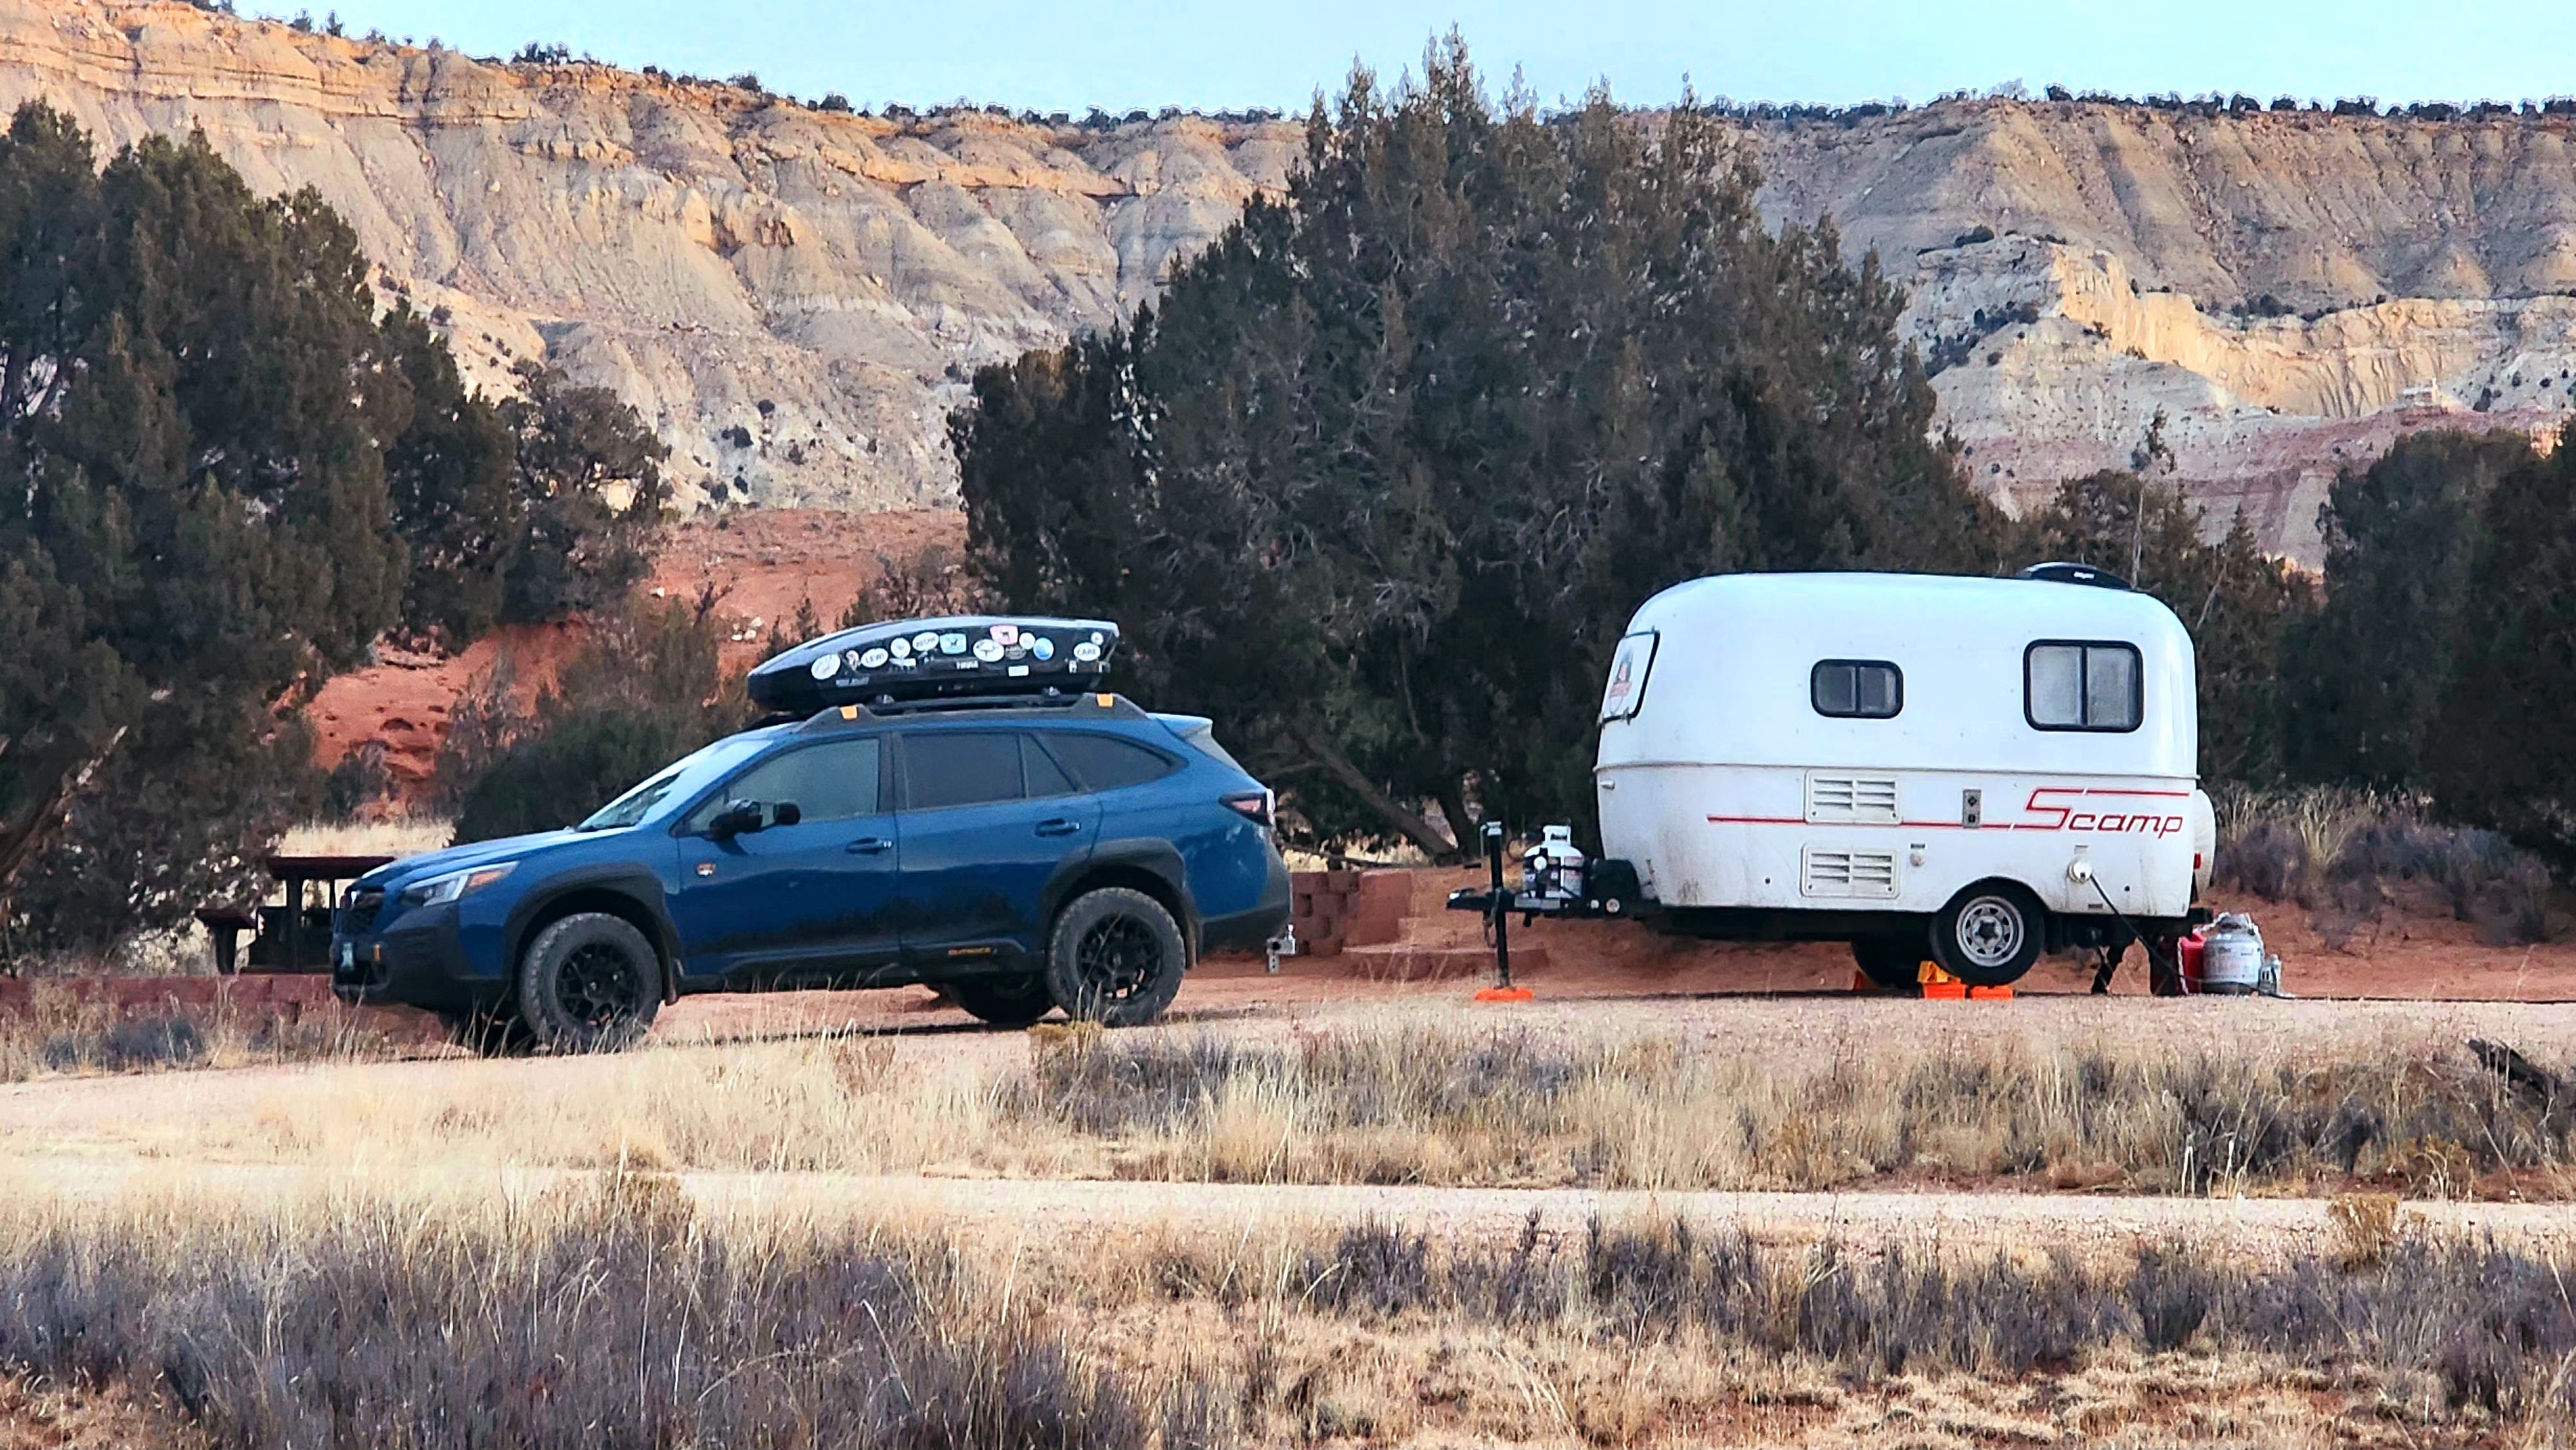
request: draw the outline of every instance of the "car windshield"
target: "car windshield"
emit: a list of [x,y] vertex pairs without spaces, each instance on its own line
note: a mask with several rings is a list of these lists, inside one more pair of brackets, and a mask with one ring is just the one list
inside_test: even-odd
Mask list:
[[763,746],[766,737],[744,736],[727,737],[701,749],[626,792],[582,822],[575,829],[586,832],[632,827],[651,817],[663,803],[684,801]]

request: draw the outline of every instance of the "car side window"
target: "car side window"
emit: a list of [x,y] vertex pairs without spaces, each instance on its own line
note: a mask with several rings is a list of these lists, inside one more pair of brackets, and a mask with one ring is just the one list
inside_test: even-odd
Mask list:
[[785,751],[751,766],[696,809],[689,821],[689,829],[701,830],[732,801],[754,801],[767,806],[795,803],[804,823],[842,820],[875,814],[880,810],[880,779],[883,742],[875,736],[833,741]]
[[1025,793],[1020,734],[1006,731],[938,731],[906,733],[903,748],[904,806],[912,811],[1021,799]]
[[1023,734],[1020,738],[1027,797],[1035,799],[1076,793],[1078,789],[1067,774],[1046,751],[1036,736]]
[[1176,761],[1139,744],[1113,736],[1073,731],[1050,731],[1045,738],[1048,749],[1085,791],[1101,791],[1145,783],[1163,777],[1179,767]]

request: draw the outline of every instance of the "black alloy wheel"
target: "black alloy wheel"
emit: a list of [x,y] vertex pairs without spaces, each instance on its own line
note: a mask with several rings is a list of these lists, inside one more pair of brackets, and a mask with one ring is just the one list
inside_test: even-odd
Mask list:
[[1176,995],[1189,962],[1187,942],[1177,922],[1161,904],[1141,891],[1112,887],[1087,892],[1063,909],[1051,933],[1045,981],[1053,998],[1072,1018],[1115,1026],[1141,1025],[1160,1015]]
[[517,992],[520,1017],[539,1045],[558,1052],[613,1051],[628,1047],[645,1035],[661,1004],[659,958],[641,931],[620,917],[590,911],[566,916],[541,930],[523,955]]

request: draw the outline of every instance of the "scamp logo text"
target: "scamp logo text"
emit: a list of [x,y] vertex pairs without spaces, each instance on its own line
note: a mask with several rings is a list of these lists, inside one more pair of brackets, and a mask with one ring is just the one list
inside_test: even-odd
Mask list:
[[2147,834],[2161,838],[2186,831],[2187,817],[2157,803],[2184,793],[2170,792],[2108,790],[2096,788],[2044,787],[2034,789],[2025,806],[2025,815],[2045,819],[2027,819],[2016,824],[2014,829]]

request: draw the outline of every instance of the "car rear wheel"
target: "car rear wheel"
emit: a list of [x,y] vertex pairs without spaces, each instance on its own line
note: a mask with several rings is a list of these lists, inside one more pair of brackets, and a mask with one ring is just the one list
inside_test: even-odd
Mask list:
[[2036,963],[2043,949],[2044,910],[2027,889],[2010,882],[1990,881],[1971,886],[1952,899],[1936,918],[1932,943],[1934,961],[1953,976],[1973,986],[2003,986],[2018,980]]
[[1919,987],[1921,963],[1926,959],[1929,939],[1919,934],[1906,936],[1865,938],[1852,942],[1852,952],[1859,969],[1881,988],[1892,991],[1913,992]]
[[615,1051],[634,1044],[649,1028],[660,1007],[659,958],[642,932],[619,916],[588,911],[567,916],[542,929],[522,957],[517,996],[520,1016],[539,1045],[557,1052]]
[[1043,973],[1021,976],[954,980],[941,984],[941,989],[962,1009],[985,1022],[1008,1027],[1021,1027],[1036,1022],[1056,1005]]
[[1083,894],[1062,910],[1050,935],[1045,981],[1054,1001],[1072,1018],[1115,1027],[1142,1025],[1159,1016],[1175,997],[1188,964],[1187,942],[1172,914],[1150,896],[1128,888],[1100,888]]

